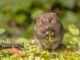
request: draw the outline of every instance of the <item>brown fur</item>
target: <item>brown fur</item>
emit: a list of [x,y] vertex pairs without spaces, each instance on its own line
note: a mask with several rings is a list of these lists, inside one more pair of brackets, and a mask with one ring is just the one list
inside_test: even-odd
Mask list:
[[[49,50],[55,50],[58,46],[59,48],[59,44],[61,44],[63,39],[64,34],[63,29],[63,27],[59,19],[56,14],[56,13],[51,12],[48,12],[44,13],[38,16],[36,20],[34,28],[35,40],[37,40],[38,41],[37,45],[39,46],[42,51],[44,49]],[[35,42],[36,42],[37,41],[35,41]]]

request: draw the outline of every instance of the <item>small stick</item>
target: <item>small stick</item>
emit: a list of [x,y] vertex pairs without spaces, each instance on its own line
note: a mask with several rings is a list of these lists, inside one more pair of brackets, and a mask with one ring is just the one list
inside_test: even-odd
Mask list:
[[24,47],[22,44],[14,43],[6,43],[0,42],[0,50],[10,48],[15,48],[20,49]]

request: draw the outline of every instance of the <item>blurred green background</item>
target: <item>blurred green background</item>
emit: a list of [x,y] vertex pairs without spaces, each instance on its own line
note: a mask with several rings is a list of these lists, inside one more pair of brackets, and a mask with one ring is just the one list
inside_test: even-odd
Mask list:
[[[49,11],[55,12],[57,13],[64,27],[64,30],[65,34],[64,38],[65,44],[68,40],[69,42],[70,43],[75,44],[79,42],[80,40],[80,31],[79,33],[80,27],[80,0],[0,0],[0,38],[8,38],[6,37],[11,38],[24,37],[28,39],[32,39],[34,37],[33,34],[33,28],[36,17],[36,16],[45,11],[45,12],[47,11],[51,12]],[[72,42],[77,42],[75,43]]]

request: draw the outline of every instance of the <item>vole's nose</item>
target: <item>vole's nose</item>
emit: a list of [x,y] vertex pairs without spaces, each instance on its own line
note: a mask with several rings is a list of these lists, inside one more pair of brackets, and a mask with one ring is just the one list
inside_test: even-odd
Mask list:
[[36,45],[37,43],[34,38],[30,43],[30,45]]

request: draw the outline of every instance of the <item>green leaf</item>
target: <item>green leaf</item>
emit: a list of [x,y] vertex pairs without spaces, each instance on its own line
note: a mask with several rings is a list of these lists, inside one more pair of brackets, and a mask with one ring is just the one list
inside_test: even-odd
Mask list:
[[24,32],[23,30],[23,36],[24,34],[27,38],[31,39],[29,38],[33,38],[33,24],[31,25],[26,29],[25,30]]
[[75,4],[75,1],[77,0],[58,0],[59,3],[64,7],[70,8],[70,9],[74,8]]
[[35,20],[37,16],[44,12],[44,10],[43,9],[39,9],[37,8],[33,10],[31,16],[32,20]]
[[63,44],[70,44],[70,40],[71,42],[73,38],[72,39],[73,36],[69,33],[65,33],[63,42],[65,43]]
[[10,33],[13,31],[13,28],[10,27],[4,23],[0,23],[0,28],[1,28],[5,29],[5,32]]
[[69,32],[74,35],[77,35],[78,36],[80,32],[79,31],[79,30],[76,25],[72,24],[69,24],[68,27]]
[[0,29],[0,35],[5,33],[5,29],[1,28]]
[[14,1],[10,0],[0,0],[0,4],[1,10],[10,10],[14,13],[20,10],[28,9],[31,5],[32,1],[30,0],[23,0],[25,1],[21,0],[12,0]]
[[46,0],[42,1],[43,8],[46,10],[51,10],[51,9],[55,2],[55,0]]
[[76,4],[79,8],[80,6],[80,0],[75,0],[77,1]]
[[63,19],[65,23],[76,23],[78,20],[77,16],[76,15],[76,14],[71,11],[67,11],[65,12],[64,13],[64,18]]
[[24,14],[19,14],[15,15],[15,21],[19,24],[23,24],[25,21],[25,19],[26,21],[28,17]]

